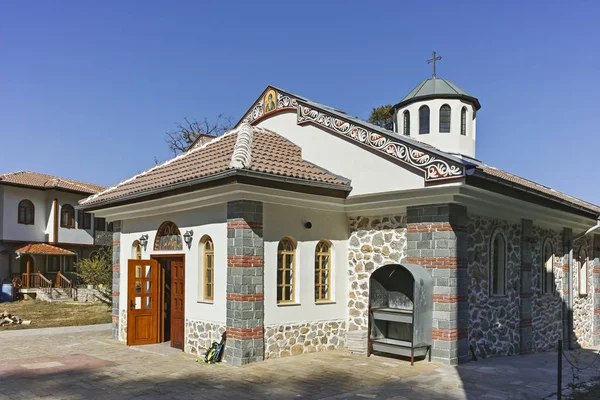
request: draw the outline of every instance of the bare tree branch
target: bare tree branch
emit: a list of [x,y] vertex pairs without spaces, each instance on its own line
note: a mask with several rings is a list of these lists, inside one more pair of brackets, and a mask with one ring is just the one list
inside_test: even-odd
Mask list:
[[232,121],[230,117],[219,114],[212,123],[206,117],[202,121],[190,120],[184,117],[184,122],[176,124],[176,129],[170,132],[166,132],[166,141],[171,151],[175,154],[187,151],[193,142],[202,134],[216,137],[221,135],[232,128]]

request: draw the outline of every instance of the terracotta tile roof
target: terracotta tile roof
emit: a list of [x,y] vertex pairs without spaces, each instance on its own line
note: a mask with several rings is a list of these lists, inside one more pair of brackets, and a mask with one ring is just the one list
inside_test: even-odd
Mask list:
[[43,189],[62,189],[89,194],[93,194],[105,189],[104,186],[97,185],[69,179],[62,178],[45,174],[27,171],[20,171],[3,174],[0,174],[0,183],[4,182],[13,184],[33,187],[37,187]]
[[[230,166],[239,131],[244,128],[244,124],[239,128],[231,131],[206,143],[196,146],[172,159],[165,162],[79,202],[84,206],[135,194],[139,194],[161,188],[165,188],[175,184],[227,171],[233,168]],[[295,178],[309,182],[339,185],[341,189],[349,189],[350,181],[336,175],[302,159],[302,153],[301,148],[274,132],[258,127],[250,127],[252,132],[251,145],[251,165],[244,169],[278,176]]]
[[20,248],[15,251],[17,253],[28,254],[51,255],[75,255],[75,253],[58,247],[43,243],[31,243],[33,244],[28,244]]
[[593,212],[600,214],[600,207],[582,200],[566,194],[529,180],[493,167],[485,165],[479,165],[477,168],[486,174],[526,187],[556,198],[573,204],[577,206],[585,208]]

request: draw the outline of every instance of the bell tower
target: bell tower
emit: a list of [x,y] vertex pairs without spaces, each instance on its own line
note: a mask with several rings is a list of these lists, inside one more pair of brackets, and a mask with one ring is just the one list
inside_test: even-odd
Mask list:
[[434,51],[431,59],[427,60],[427,64],[433,64],[433,72],[432,77],[421,82],[397,104],[393,106],[392,111],[394,118],[394,132],[428,144],[448,153],[475,159],[476,129],[476,115],[481,106],[478,99],[470,95],[451,82],[443,78],[438,78],[436,72],[436,62],[443,58]]

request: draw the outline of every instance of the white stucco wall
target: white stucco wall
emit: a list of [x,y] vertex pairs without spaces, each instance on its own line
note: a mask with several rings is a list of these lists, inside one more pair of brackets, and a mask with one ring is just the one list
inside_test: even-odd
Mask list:
[[[123,298],[127,298],[127,260],[133,258],[132,247],[135,240],[139,239],[142,234],[148,234],[148,242],[146,250],[143,254],[143,259],[148,259],[155,254],[185,254],[185,319],[208,321],[225,324],[226,318],[227,248],[226,204],[222,204],[195,210],[145,218],[123,221],[120,235],[121,254],[120,259],[121,270],[120,291]],[[199,301],[200,275],[202,270],[200,246],[199,242],[204,235],[208,235],[212,238],[215,248],[215,272],[214,301],[210,303]],[[157,230],[164,221],[172,221],[177,225],[182,235],[188,230],[193,230],[193,240],[190,250],[184,242],[183,250],[177,251],[154,251],[153,248]]]
[[[3,191],[2,234],[1,239],[5,240],[28,241],[37,241],[42,242],[47,240],[48,214],[48,206],[46,203],[46,197],[44,192],[39,190],[9,186],[3,186]],[[20,202],[25,199],[30,200],[33,204],[35,209],[34,221],[33,225],[18,224],[18,207]]]
[[[347,319],[347,258],[348,220],[345,213],[322,212],[298,207],[293,207],[271,204],[264,204],[264,288],[265,326],[277,324],[340,319]],[[278,305],[276,296],[277,274],[277,249],[279,241],[287,235],[297,242],[296,256],[295,305]],[[332,302],[328,304],[316,304],[314,298],[315,245],[322,239],[329,240],[332,244]],[[303,224],[309,221],[313,224],[311,229],[306,229]]]
[[423,173],[409,169],[370,152],[357,144],[349,142],[329,132],[310,124],[301,126],[297,125],[297,117],[295,112],[277,114],[258,122],[258,126],[274,131],[302,148],[302,158],[339,175],[352,180],[353,189],[350,196],[365,194],[420,188],[424,187]]
[[[93,213],[91,217],[91,224],[90,229],[83,230],[78,228],[78,211],[75,212],[75,222],[76,220],[75,228],[65,228],[60,226],[60,211],[63,205],[68,204],[75,207],[81,199],[86,196],[78,194],[59,192],[49,192],[47,196],[47,201],[48,207],[52,207],[53,198],[58,198],[59,212],[58,222],[59,226],[58,231],[58,242],[61,243],[88,244],[93,244],[93,228],[94,226]],[[50,236],[53,234],[51,228],[49,231]],[[53,223],[51,218],[50,224]]]
[[[457,99],[434,99],[412,103],[405,107],[398,109],[396,114],[397,124],[397,132],[403,135],[404,127],[404,119],[403,115],[405,110],[410,111],[410,136],[415,139],[431,145],[443,151],[461,154],[475,158],[476,130],[476,118],[473,118],[474,108],[471,104]],[[450,133],[439,133],[439,119],[440,109],[444,104],[448,104],[451,108],[451,122]],[[424,105],[430,106],[430,134],[419,134],[419,108]],[[463,107],[467,107],[466,124],[466,136],[460,135],[461,119],[461,111]]]

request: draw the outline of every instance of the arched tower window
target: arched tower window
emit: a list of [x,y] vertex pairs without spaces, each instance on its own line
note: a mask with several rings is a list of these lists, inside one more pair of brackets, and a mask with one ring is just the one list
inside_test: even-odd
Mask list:
[[451,121],[451,109],[449,105],[445,104],[440,108],[439,115],[439,132],[442,133],[450,133]]
[[18,224],[34,225],[34,211],[35,209],[33,203],[29,200],[25,199],[19,202],[18,209]]
[[430,131],[430,110],[428,106],[425,105],[419,108],[419,134],[428,134]]
[[410,136],[410,113],[407,109],[403,114],[403,134],[406,136]]
[[582,246],[578,253],[578,271],[579,293],[581,295],[587,295],[588,293],[587,283],[588,277],[588,261],[587,252]]
[[463,107],[461,111],[461,127],[460,129],[461,135],[466,136],[466,127],[467,111],[466,107]]
[[490,296],[502,296],[506,294],[506,241],[502,233],[497,228],[491,238],[490,247]]
[[553,265],[554,255],[552,243],[549,239],[546,239],[544,243],[543,250],[543,262],[541,274],[541,286],[543,294],[550,294],[554,293],[555,288],[554,279],[554,272]]
[[75,228],[75,214],[74,209],[71,205],[67,204],[63,204],[61,208],[61,219],[60,226],[66,228]]
[[326,240],[320,240],[316,246],[315,253],[315,302],[323,301],[327,301],[331,300],[330,285],[331,287],[331,246]]
[[132,245],[132,256],[131,254],[132,259],[142,260],[142,246],[138,240],[135,240]]
[[200,242],[203,247],[203,299],[207,301],[212,301],[214,298],[214,244],[212,240],[208,235]]
[[182,240],[180,232],[176,224],[175,223],[167,221],[161,224],[157,232],[154,244],[154,250],[182,250]]
[[296,245],[291,239],[286,237],[279,242],[277,260],[277,303],[294,302],[295,267]]

